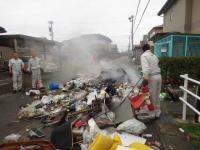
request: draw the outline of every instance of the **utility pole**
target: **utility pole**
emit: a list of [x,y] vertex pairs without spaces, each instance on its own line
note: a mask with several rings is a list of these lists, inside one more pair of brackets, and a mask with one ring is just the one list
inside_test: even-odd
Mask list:
[[49,21],[49,26],[50,24],[49,29],[50,35],[52,42],[54,39],[53,26],[54,21],[53,23],[53,21]]
[[128,49],[128,51],[132,50],[130,48],[131,45],[129,44],[131,43],[130,36],[129,36]]
[[134,26],[133,28],[134,22],[134,16],[132,14],[129,18],[129,22],[130,21],[132,25],[131,30],[131,49],[133,52],[133,30]]

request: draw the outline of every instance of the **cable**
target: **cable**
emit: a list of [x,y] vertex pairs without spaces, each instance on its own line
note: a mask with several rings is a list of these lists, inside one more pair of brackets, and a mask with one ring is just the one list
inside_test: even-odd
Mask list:
[[148,0],[147,4],[143,12],[141,17],[135,30],[134,33],[135,34],[142,20],[148,6],[150,2],[150,0]]
[[141,1],[142,0],[139,0],[138,3],[135,16],[135,20],[133,24],[133,30],[134,28],[137,17],[138,12]]

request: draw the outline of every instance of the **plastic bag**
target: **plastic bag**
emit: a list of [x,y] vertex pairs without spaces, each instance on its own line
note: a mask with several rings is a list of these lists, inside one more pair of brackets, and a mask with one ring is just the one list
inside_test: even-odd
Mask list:
[[29,92],[26,92],[26,94],[27,96],[32,95],[39,95],[40,93],[40,91],[38,90],[29,90]]
[[83,135],[83,144],[87,145],[92,142],[92,137],[89,133],[89,129],[87,127],[83,132],[82,137]]
[[41,102],[44,104],[50,104],[52,101],[53,100],[52,97],[48,96],[47,97],[46,95],[42,97]]
[[125,131],[129,133],[136,134],[137,134],[137,135],[142,133],[146,128],[145,124],[139,121],[134,118],[129,120],[128,120],[120,124],[117,128],[118,131]]
[[88,106],[86,102],[84,101],[78,101],[75,105],[76,112],[77,111],[82,110],[87,108]]
[[20,134],[15,134],[13,133],[9,135],[4,138],[4,142],[6,143],[13,142],[17,142],[21,136]]
[[50,82],[49,86],[49,90],[54,90],[59,89],[59,84],[57,82],[51,81],[53,82]]
[[85,146],[86,148],[92,141],[100,131],[100,130],[93,118],[88,121],[89,128],[86,128],[83,132],[83,136],[82,134],[83,138],[83,145],[81,147],[82,150],[85,150]]
[[66,95],[64,94],[60,94],[62,95],[56,95],[53,97],[53,101],[54,103],[58,103],[58,101],[65,99]]
[[107,94],[105,90],[101,90],[99,94],[98,93],[97,98],[102,99],[106,97],[109,97],[108,92]]
[[99,133],[101,131],[97,124],[96,123],[92,117],[88,122],[89,128],[89,133],[93,138],[96,137],[97,133]]
[[19,112],[18,115],[18,119],[26,118],[30,118],[35,116],[44,115],[46,113],[43,108],[36,109],[36,108],[31,106],[31,105],[26,106],[28,107],[22,107]]
[[97,95],[97,91],[95,89],[94,91],[88,94],[87,99],[88,99],[87,104],[90,105],[91,105],[93,100],[95,100],[95,98]]

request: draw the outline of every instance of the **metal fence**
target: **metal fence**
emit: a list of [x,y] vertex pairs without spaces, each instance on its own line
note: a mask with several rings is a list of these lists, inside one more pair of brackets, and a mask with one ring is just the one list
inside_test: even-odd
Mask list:
[[196,94],[188,90],[188,81],[190,81],[198,85],[200,85],[200,82],[191,78],[188,77],[188,74],[184,74],[186,75],[180,75],[180,77],[184,79],[184,86],[180,86],[180,89],[182,89],[184,93],[183,96],[184,97],[179,97],[179,98],[183,103],[182,118],[184,120],[186,120],[187,109],[187,105],[190,108],[196,113],[200,116],[200,111],[199,111],[187,101],[187,98],[188,94],[197,99],[198,100],[200,100],[200,98],[197,94],[196,92]]
[[158,57],[167,56],[171,57],[184,56],[200,56],[200,34],[186,34],[174,33],[170,33],[168,34],[163,36],[158,40],[154,43],[154,52]]

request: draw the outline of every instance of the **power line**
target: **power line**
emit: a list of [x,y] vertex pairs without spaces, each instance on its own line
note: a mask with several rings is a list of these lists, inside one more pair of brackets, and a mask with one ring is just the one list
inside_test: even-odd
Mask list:
[[[141,0],[139,0],[137,6],[135,17],[132,15],[130,18],[129,16],[129,20],[132,22],[131,35],[131,48],[133,52],[134,48],[134,33],[133,33],[136,20],[139,8]],[[130,50],[130,40],[129,38],[128,50]]]
[[139,0],[138,3],[136,11],[135,17],[134,21],[135,20],[133,24],[133,28],[134,28],[137,16],[140,4],[141,0]]
[[139,21],[134,33],[135,34],[142,20],[148,6],[150,2],[150,0],[148,0],[148,1],[145,8]]

